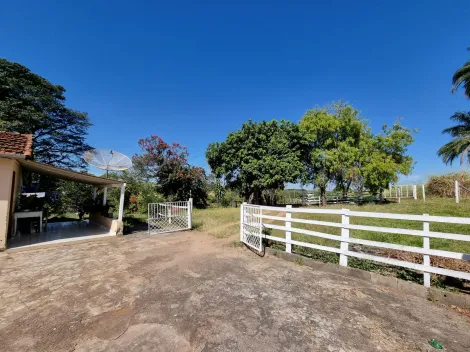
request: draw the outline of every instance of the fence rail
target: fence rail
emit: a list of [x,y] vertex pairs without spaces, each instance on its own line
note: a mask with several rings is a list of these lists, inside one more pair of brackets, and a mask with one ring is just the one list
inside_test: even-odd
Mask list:
[[[449,276],[466,280],[470,280],[470,273],[430,266],[430,256],[437,256],[455,259],[470,260],[470,254],[434,249],[430,249],[430,238],[435,238],[470,242],[470,235],[439,232],[429,230],[429,223],[446,223],[470,225],[470,218],[421,215],[416,215],[351,211],[347,209],[320,209],[264,206],[259,206],[259,211],[249,211],[254,208],[243,203],[242,207],[247,207],[248,212],[242,210],[241,214],[246,214],[241,220],[241,235],[243,235],[243,226],[247,224],[247,216],[258,218],[262,228],[285,231],[285,238],[260,233],[260,237],[274,241],[285,243],[287,252],[291,252],[292,245],[300,246],[340,254],[340,265],[348,266],[348,257],[355,257],[416,270],[423,271],[424,285],[430,288],[430,273]],[[423,237],[423,246],[419,247],[354,238],[350,237],[350,230],[356,230],[405,235]],[[349,243],[354,244],[423,254],[423,264],[416,263],[364,253],[349,250]],[[421,230],[350,224],[350,217],[404,220],[422,222],[423,226]],[[292,240],[292,233],[296,233],[340,242],[340,248],[332,247],[305,242]],[[341,236],[337,235],[294,227],[295,223],[341,228]],[[311,219],[294,218],[293,214],[328,214],[341,216],[341,222],[322,221]],[[286,222],[284,225],[275,225],[265,220]],[[265,214],[270,211],[279,213],[285,212],[284,216]]]

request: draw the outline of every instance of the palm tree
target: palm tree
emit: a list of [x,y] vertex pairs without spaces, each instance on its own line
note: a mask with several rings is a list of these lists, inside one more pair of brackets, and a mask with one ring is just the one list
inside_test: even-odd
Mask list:
[[[454,73],[452,81],[452,92],[455,93],[455,92],[462,83],[465,91],[465,95],[470,99],[470,60],[469,60],[460,68]],[[470,47],[468,49],[470,52]]]
[[[466,157],[470,165],[470,159],[468,156],[470,149],[470,112],[457,112],[450,118],[459,124],[443,130],[442,133],[451,135],[454,139],[440,148],[437,153],[446,164],[452,165],[452,162],[460,156],[460,165],[462,165]],[[467,85],[470,89],[470,84]]]

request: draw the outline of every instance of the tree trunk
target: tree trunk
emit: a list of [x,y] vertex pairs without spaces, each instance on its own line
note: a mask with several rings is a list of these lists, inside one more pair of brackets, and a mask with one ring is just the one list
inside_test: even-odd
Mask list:
[[327,205],[326,192],[326,187],[320,187],[320,192],[321,202],[322,206],[326,206]]
[[259,189],[255,189],[253,192],[253,204],[257,205],[261,205],[261,191]]
[[380,202],[383,202],[384,199],[383,194],[383,190],[381,187],[379,190],[379,198]]

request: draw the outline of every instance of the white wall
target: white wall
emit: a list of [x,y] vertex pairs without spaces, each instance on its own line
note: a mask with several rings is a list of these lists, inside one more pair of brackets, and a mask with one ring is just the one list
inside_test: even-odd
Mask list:
[[0,250],[4,250],[6,247],[6,242],[8,231],[10,224],[11,213],[14,211],[14,204],[10,204],[11,196],[11,189],[13,173],[14,171],[16,173],[15,178],[15,186],[14,202],[20,191],[22,179],[21,170],[17,162],[10,159],[0,158]]

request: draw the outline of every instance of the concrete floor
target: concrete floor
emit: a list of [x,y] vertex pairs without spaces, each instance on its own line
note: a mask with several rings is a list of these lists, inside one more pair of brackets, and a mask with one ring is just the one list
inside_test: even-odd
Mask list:
[[92,237],[110,235],[109,230],[105,229],[105,228],[95,224],[90,224],[87,219],[82,221],[69,221],[48,223],[43,232],[37,233],[32,232],[32,233],[21,234],[19,232],[7,241],[7,248],[15,248],[29,246],[36,246],[38,245],[72,241],[75,239],[81,239],[84,237],[94,236]]
[[433,351],[426,341],[435,337],[450,351],[470,351],[470,324],[466,317],[451,309],[414,297],[390,291],[356,279],[319,271],[270,256],[262,258],[245,249],[232,247],[228,241],[218,240],[194,231],[163,236],[140,235],[110,238],[71,245],[18,252],[0,253],[0,350],[5,351],[275,351]]

